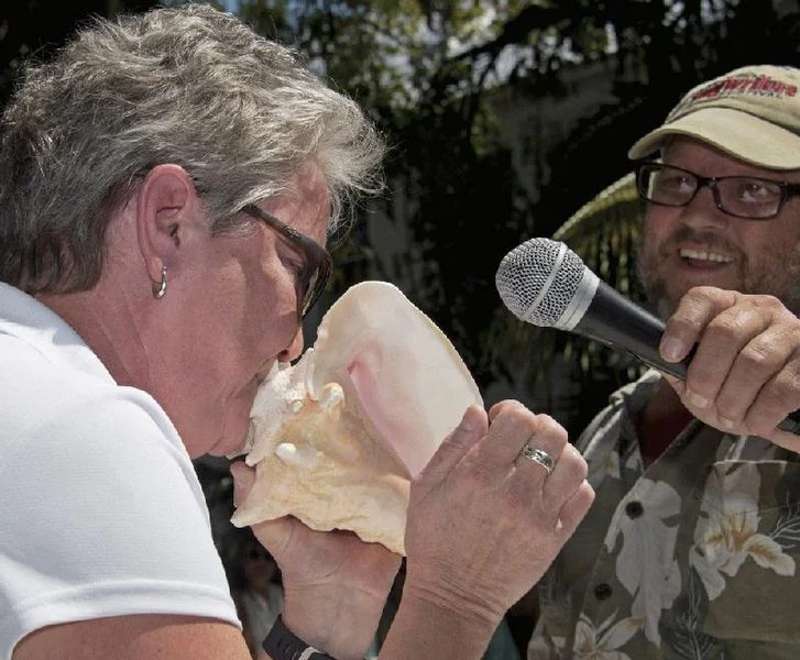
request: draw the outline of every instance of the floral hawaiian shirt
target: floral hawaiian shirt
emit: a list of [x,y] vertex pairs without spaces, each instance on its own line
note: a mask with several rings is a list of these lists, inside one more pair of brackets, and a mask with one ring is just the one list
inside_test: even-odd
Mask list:
[[727,435],[693,420],[660,457],[645,469],[632,419],[648,400],[661,376],[652,371],[612,396],[610,405],[594,419],[577,443],[589,464],[589,480],[597,494],[589,513],[539,585],[540,615],[528,649],[528,659],[621,660],[689,659],[722,660],[800,660],[800,456],[757,437]]

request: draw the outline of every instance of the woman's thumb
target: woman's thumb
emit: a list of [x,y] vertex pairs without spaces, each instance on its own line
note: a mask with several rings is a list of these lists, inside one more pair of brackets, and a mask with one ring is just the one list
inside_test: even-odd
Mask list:
[[229,468],[234,482],[234,489],[233,498],[234,506],[238,506],[246,497],[252,487],[255,480],[255,469],[246,465],[243,460],[239,460],[232,463]]
[[422,473],[427,478],[442,479],[486,433],[488,429],[487,417],[485,411],[476,405],[470,405],[466,411],[459,424],[444,440]]

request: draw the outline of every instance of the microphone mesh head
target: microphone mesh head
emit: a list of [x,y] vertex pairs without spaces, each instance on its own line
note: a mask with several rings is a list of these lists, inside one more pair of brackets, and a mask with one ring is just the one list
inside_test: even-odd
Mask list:
[[581,259],[562,243],[544,238],[533,238],[516,247],[503,258],[496,274],[496,285],[503,302],[517,318],[538,326],[560,327],[559,322],[570,307],[578,292],[584,275],[585,267]]

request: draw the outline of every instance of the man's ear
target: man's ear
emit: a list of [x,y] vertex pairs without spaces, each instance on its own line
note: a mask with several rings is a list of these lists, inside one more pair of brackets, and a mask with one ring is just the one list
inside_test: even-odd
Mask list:
[[175,264],[184,240],[188,235],[193,226],[197,224],[196,213],[201,210],[200,200],[191,177],[182,166],[172,164],[160,164],[151,169],[144,178],[136,197],[136,225],[139,247],[152,282],[158,282],[161,278],[162,267]]

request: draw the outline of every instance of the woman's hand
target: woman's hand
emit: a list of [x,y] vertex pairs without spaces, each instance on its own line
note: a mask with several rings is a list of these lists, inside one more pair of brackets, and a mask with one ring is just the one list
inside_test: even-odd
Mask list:
[[[288,516],[252,526],[254,534],[275,559],[282,572],[285,601],[283,617],[288,628],[304,641],[338,658],[363,657],[373,638],[388,594],[402,559],[381,545],[362,541],[353,533],[341,531],[322,532],[314,531],[295,518]],[[239,461],[231,464],[231,473],[234,479],[234,502],[242,501],[254,483],[255,471]]]
[[[422,474],[412,483],[406,538],[408,558],[404,598],[411,597],[462,618],[487,623],[490,634],[505,612],[538,581],[586,513],[595,495],[586,480],[587,466],[577,451],[568,443],[566,431],[547,415],[535,415],[516,401],[505,401],[494,406],[488,415],[476,407],[469,408],[458,428],[447,438]],[[550,474],[545,467],[519,454],[526,445],[547,452],[555,464]]]

